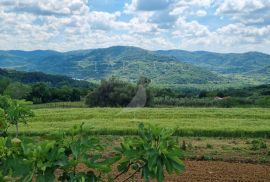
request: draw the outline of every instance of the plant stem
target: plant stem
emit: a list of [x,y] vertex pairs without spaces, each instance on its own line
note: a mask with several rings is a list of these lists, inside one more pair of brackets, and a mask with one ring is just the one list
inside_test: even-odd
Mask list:
[[18,138],[18,121],[16,124],[16,138]]
[[125,170],[115,176],[114,179],[115,180],[122,175],[128,171],[131,165],[131,163],[129,163],[127,167],[127,170]]
[[133,173],[127,178],[121,182],[126,182],[127,181],[131,178],[145,166],[145,163],[144,165],[140,167]]

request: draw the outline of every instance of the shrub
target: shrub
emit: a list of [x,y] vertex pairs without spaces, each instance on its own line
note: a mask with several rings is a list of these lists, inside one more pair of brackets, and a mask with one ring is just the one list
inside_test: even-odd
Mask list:
[[266,149],[267,147],[266,142],[261,139],[255,139],[257,140],[252,140],[251,143],[251,150],[253,150]]
[[178,174],[184,170],[184,166],[183,162],[179,159],[182,155],[182,154],[177,142],[172,137],[174,132],[170,130],[163,129],[151,126],[146,129],[142,123],[139,127],[139,136],[132,139],[126,139],[125,141],[118,150],[123,156],[118,167],[119,172],[123,173],[129,171],[131,167],[135,171],[125,180],[127,180],[134,176],[136,173],[140,172],[145,181],[149,181],[149,179],[157,179],[158,182],[164,181],[164,167],[170,175],[174,172]]

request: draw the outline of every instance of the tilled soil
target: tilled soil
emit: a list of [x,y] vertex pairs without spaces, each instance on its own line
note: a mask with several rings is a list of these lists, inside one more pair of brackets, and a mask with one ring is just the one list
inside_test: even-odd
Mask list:
[[253,164],[239,163],[233,163],[217,161],[186,161],[186,171],[182,176],[178,177],[172,176],[174,177],[168,177],[165,181],[185,181],[189,182],[194,181],[228,181],[241,182],[245,181],[245,182],[249,181],[251,182],[260,181],[270,182],[270,166],[266,165]]
[[[234,163],[218,161],[185,161],[186,171],[180,176],[175,175],[171,176],[166,176],[165,181],[168,182],[270,182],[270,165],[253,164],[243,163]],[[141,181],[138,175],[135,179],[129,181]],[[123,181],[124,177],[122,179],[118,179],[118,181]]]

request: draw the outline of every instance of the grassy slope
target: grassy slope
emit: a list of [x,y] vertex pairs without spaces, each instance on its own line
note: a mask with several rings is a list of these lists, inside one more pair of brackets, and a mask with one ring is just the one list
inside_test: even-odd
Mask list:
[[[200,136],[233,137],[266,137],[270,138],[270,114],[269,109],[263,109],[259,108],[249,109],[238,108],[228,109],[206,108],[145,108],[141,109],[103,108],[80,108],[76,109],[36,109],[35,112],[36,116],[29,121],[29,125],[21,126],[20,130],[27,134],[31,134],[35,135],[52,133],[71,128],[75,124],[79,124],[85,121],[85,129],[94,128],[90,131],[94,131],[101,134],[117,134],[121,135],[130,134],[135,134],[137,125],[139,122],[149,123],[169,128],[177,129],[177,134],[181,136]],[[14,127],[10,130],[14,133]]]

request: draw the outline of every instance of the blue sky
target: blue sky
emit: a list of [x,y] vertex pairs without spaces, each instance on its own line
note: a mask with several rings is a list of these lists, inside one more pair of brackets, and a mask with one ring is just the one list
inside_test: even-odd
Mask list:
[[202,50],[220,52],[237,52],[258,51],[270,53],[270,0],[126,0],[21,0],[0,0],[0,49],[21,49],[25,50],[44,49],[52,49],[60,51],[106,47],[117,45],[125,45],[141,47],[149,50],[166,49]]

